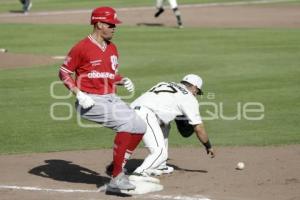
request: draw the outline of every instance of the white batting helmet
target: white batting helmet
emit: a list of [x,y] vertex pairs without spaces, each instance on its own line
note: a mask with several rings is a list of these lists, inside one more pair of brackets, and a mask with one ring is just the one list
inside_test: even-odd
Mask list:
[[183,81],[187,82],[195,86],[199,89],[199,92],[196,94],[201,95],[203,94],[203,91],[201,90],[203,83],[203,82],[202,78],[197,75],[193,74],[189,74],[185,76],[184,76],[182,80]]

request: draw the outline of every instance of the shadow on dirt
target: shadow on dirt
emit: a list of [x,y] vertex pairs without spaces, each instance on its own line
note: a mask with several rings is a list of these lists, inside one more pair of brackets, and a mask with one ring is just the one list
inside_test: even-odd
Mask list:
[[172,164],[167,164],[172,167],[176,170],[180,171],[191,172],[204,173],[208,173],[208,171],[206,170],[202,170],[188,169],[182,168]]
[[140,26],[156,27],[164,27],[164,24],[158,23],[138,23],[135,25]]
[[121,197],[131,197],[132,195],[124,193],[123,194],[120,190],[118,191],[113,192],[111,191],[106,191],[105,194],[107,195]]
[[131,160],[127,160],[129,161],[127,162],[125,167],[128,173],[129,173],[133,172],[136,168],[142,164],[144,160],[142,159],[129,159]]
[[[125,167],[126,168],[128,173],[129,173],[133,172],[136,168],[142,164],[143,160],[144,159],[132,159],[128,161]],[[173,164],[168,163],[168,166],[170,166],[174,168],[175,170],[189,172],[204,173],[208,173],[208,171],[207,170],[195,169],[188,169],[182,168]]]
[[28,173],[42,177],[54,179],[54,180],[67,182],[78,183],[95,184],[98,188],[106,184],[110,181],[109,177],[102,176],[98,173],[89,169],[83,167],[79,165],[74,164],[70,161],[62,160],[51,159],[53,160],[45,160],[45,165],[38,166],[30,170]]
[[22,10],[11,10],[8,12],[13,13],[24,13],[24,11]]

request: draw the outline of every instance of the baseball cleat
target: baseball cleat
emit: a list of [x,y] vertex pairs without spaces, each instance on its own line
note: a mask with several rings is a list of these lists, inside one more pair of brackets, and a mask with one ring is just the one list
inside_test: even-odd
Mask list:
[[150,176],[159,176],[163,174],[161,170],[157,169],[148,169],[144,171],[146,172],[144,173],[146,173]]
[[109,182],[108,186],[110,189],[129,190],[133,190],[137,187],[131,183],[130,182],[128,177],[129,176],[125,175],[122,171],[119,175],[111,179],[110,184]]
[[169,174],[174,172],[174,168],[170,166],[165,166],[161,168],[156,169],[162,172],[162,174]]

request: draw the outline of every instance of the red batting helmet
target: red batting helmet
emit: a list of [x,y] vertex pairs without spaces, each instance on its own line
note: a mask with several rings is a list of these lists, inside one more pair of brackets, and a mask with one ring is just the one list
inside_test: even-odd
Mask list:
[[98,22],[102,22],[112,24],[120,24],[121,22],[117,17],[116,11],[113,8],[109,7],[99,7],[94,9],[91,15],[91,25],[92,25]]

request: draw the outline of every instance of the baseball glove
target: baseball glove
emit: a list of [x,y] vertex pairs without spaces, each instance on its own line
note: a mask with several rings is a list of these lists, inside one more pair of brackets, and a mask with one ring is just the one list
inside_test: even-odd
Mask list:
[[177,129],[181,135],[182,136],[186,138],[191,136],[194,132],[194,127],[191,125],[189,123],[187,119],[184,119],[184,116],[177,116],[176,120],[175,118],[175,124],[176,122]]

